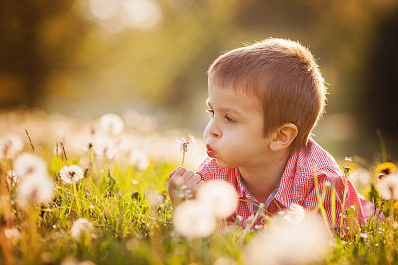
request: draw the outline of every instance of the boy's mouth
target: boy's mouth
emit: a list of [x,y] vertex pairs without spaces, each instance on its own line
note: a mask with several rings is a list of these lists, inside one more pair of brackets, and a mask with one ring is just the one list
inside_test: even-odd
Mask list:
[[210,145],[207,144],[206,147],[207,151],[207,155],[210,157],[214,157],[214,156],[216,153],[217,152],[213,150]]

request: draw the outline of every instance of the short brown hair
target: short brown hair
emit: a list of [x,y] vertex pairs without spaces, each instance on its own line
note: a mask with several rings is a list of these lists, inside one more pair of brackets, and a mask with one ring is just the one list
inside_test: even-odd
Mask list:
[[270,38],[263,41],[247,46],[232,50],[218,57],[209,68],[208,73],[209,79],[216,85],[223,88],[231,88],[256,95],[262,101],[262,110],[264,117],[264,136],[269,136],[271,132],[285,123],[292,123],[296,125],[299,133],[291,145],[292,152],[306,146],[309,135],[323,112],[326,98],[326,88],[318,66],[310,51],[297,42],[281,39]]

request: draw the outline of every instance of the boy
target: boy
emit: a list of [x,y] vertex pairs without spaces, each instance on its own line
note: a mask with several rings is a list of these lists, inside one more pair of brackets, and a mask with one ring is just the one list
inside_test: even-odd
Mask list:
[[[338,229],[344,204],[344,209],[355,207],[354,215],[360,224],[364,224],[369,214],[365,213],[363,207],[367,202],[359,196],[351,182],[346,180],[334,159],[308,136],[321,116],[324,109],[326,91],[323,78],[310,51],[296,42],[288,40],[271,38],[264,41],[230,51],[218,57],[208,69],[208,98],[207,103],[211,117],[204,134],[208,157],[199,167],[196,173],[179,167],[169,175],[169,194],[174,205],[176,182],[183,182],[195,194],[202,181],[223,180],[233,184],[240,199],[235,213],[226,220],[233,221],[239,218],[244,227],[248,217],[255,214],[260,203],[265,204],[265,214],[273,215],[295,203],[309,210],[315,209],[318,205],[317,188],[320,195],[325,190],[327,194],[323,203],[330,228]],[[332,185],[335,190],[336,198],[335,211],[332,210],[331,201]],[[262,225],[266,220],[260,215],[253,225]],[[347,192],[344,203],[343,195],[346,186]],[[316,173],[318,185],[314,185]],[[323,219],[319,211],[318,217]]]

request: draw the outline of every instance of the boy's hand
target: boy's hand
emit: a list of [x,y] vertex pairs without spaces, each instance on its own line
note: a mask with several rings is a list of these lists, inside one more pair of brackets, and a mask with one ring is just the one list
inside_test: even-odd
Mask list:
[[178,201],[184,198],[178,198],[179,192],[182,192],[181,187],[186,186],[185,190],[188,189],[191,191],[193,196],[195,196],[198,189],[201,184],[201,177],[199,174],[195,174],[193,170],[187,170],[186,168],[178,167],[174,170],[174,171],[170,173],[169,178],[168,192],[173,206],[175,206],[175,202]]

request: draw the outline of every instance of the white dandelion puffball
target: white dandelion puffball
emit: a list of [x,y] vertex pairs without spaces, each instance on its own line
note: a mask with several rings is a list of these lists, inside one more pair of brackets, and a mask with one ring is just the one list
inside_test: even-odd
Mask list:
[[296,204],[292,203],[294,204],[291,204],[288,210],[282,215],[285,220],[289,222],[297,225],[301,223],[304,219],[306,217],[304,208],[300,205]]
[[71,233],[73,237],[77,240],[79,240],[84,234],[89,235],[91,236],[94,232],[94,227],[92,223],[88,220],[84,218],[78,218],[73,224],[71,228]]
[[287,221],[281,217],[269,225],[265,229],[254,236],[244,249],[244,264],[256,264],[254,265],[268,264],[275,265],[282,264],[286,265],[291,264],[310,264],[322,261],[328,253],[330,249],[330,243],[331,237],[322,224],[318,222],[315,218],[307,216],[301,223],[297,224]]
[[225,181],[221,181],[220,180],[203,183],[199,188],[196,196],[197,200],[202,201],[212,212],[216,217],[221,218],[226,218],[230,216],[236,210],[238,203],[238,196],[236,191],[234,187],[229,183]]
[[0,139],[0,158],[14,158],[17,154],[23,150],[24,145],[23,141],[19,135],[15,134],[9,134]]
[[19,176],[22,178],[29,176],[37,175],[38,176],[47,176],[47,163],[41,158],[33,154],[25,153],[17,157],[15,161],[14,162],[14,172]]
[[386,200],[397,200],[398,198],[398,176],[394,174],[389,174],[391,175],[386,176],[380,180],[378,186],[381,197]]
[[130,155],[129,157],[129,161],[131,165],[141,171],[145,170],[149,167],[150,163],[149,157],[148,156],[145,152],[138,150],[133,150]]
[[33,177],[22,179],[18,186],[18,203],[22,208],[26,208],[31,205],[42,204],[48,202],[53,198],[55,190],[54,186],[54,182],[47,176],[43,177],[44,176],[38,177]]
[[59,175],[62,181],[66,184],[70,184],[75,183],[81,179],[83,179],[83,172],[81,168],[79,166],[75,165],[70,165],[72,166],[65,166],[59,170]]
[[214,231],[216,226],[216,222],[214,217],[204,204],[196,200],[189,200],[183,202],[175,209],[174,214],[174,222],[175,230],[183,236],[189,238],[203,238],[208,236]]
[[110,136],[116,136],[122,133],[124,128],[124,123],[122,119],[118,115],[110,113],[103,115],[100,119],[100,125],[103,130]]
[[105,157],[109,159],[113,159],[116,156],[117,152],[117,148],[115,144],[111,139],[107,138],[103,138],[101,139],[97,139],[93,144],[94,150],[96,154],[97,155],[101,157]]

